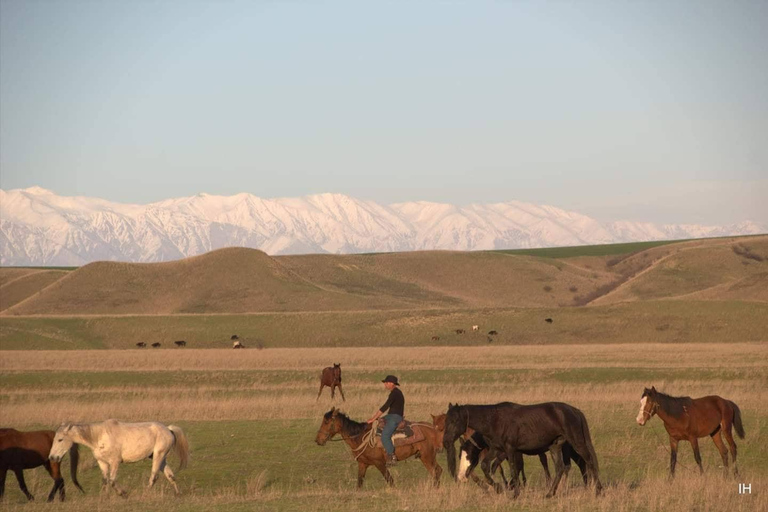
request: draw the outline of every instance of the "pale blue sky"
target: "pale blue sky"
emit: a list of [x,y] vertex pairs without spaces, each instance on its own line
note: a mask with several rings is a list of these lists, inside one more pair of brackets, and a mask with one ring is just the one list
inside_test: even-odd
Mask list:
[[313,2],[0,0],[0,185],[4,190],[39,185],[64,195],[83,195],[139,203],[205,192],[216,194],[252,193],[266,198],[337,192],[385,203],[418,200],[463,203],[515,200],[550,204],[606,219],[715,223],[745,220],[768,221],[768,30],[768,2],[708,1],[454,2]]

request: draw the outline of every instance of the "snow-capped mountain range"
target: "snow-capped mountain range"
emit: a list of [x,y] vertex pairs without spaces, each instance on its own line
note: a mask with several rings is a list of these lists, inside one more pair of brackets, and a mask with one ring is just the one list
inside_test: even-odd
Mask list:
[[476,250],[528,248],[756,234],[768,232],[766,226],[749,221],[725,226],[670,225],[630,222],[601,223],[587,216],[550,206],[542,206],[514,201],[492,204],[474,204],[462,207],[430,202],[413,202],[384,205],[339,194],[321,194],[298,198],[264,199],[245,193],[229,196],[201,194],[143,205],[116,203],[96,198],[60,196],[38,187],[0,192],[0,266],[77,266],[97,260],[152,262],[173,260],[204,253],[221,247],[240,246],[260,249],[270,254],[382,252],[424,250]]

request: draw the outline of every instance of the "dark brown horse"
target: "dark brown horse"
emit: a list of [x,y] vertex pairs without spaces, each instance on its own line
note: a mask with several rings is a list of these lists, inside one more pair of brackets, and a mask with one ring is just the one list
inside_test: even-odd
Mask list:
[[[372,425],[354,421],[333,407],[324,417],[316,437],[316,443],[322,446],[336,435],[340,435],[350,448],[358,464],[358,488],[362,487],[365,475],[369,466],[375,466],[382,474],[384,478],[390,486],[394,485],[393,479],[386,465],[386,451],[378,444],[371,445],[367,442],[371,433]],[[416,455],[433,478],[433,483],[437,486],[443,470],[438,463],[436,456],[440,446],[441,436],[433,426],[426,423],[414,422],[410,425],[414,431],[418,431],[425,437],[421,441],[411,444],[395,446],[395,454],[398,460],[404,460],[412,456]]]
[[735,474],[738,475],[738,470],[736,465],[737,449],[731,430],[734,426],[739,437],[744,440],[745,434],[739,408],[735,403],[715,395],[694,399],[687,397],[673,397],[657,391],[654,386],[650,389],[645,388],[640,401],[640,410],[636,419],[637,423],[642,426],[654,415],[658,415],[663,422],[669,436],[671,452],[670,465],[670,477],[674,476],[679,441],[687,439],[692,445],[696,462],[703,474],[703,468],[698,443],[699,438],[710,436],[720,453],[726,473],[728,469],[728,451],[722,439],[723,433],[730,448]]
[[331,388],[331,398],[335,398],[335,388],[338,387],[344,402],[345,400],[341,382],[342,381],[340,364],[334,364],[333,367],[327,367],[322,370],[320,381],[320,389],[316,401],[318,401],[324,387],[327,386]]
[[[64,479],[61,474],[60,462],[49,461],[49,455],[55,433],[51,431],[38,431],[24,432],[9,428],[1,428],[0,433],[0,500],[3,496],[7,471],[12,470],[15,474],[22,491],[30,501],[34,499],[27,489],[23,475],[23,470],[44,466],[54,480],[54,486],[48,497],[49,502],[53,501],[55,495],[58,490],[61,501],[65,499]],[[77,479],[77,467],[79,459],[78,445],[74,444],[70,449],[70,469],[72,481],[79,490],[84,492]]]

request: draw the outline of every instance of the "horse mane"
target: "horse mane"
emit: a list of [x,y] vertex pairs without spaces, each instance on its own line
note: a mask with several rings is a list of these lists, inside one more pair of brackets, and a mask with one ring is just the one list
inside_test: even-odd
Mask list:
[[[361,423],[353,420],[349,418],[346,414],[336,410],[336,417],[342,420],[342,430],[349,434],[351,436],[355,436],[359,435],[365,431],[368,426],[368,423]],[[330,419],[332,412],[329,412],[325,414],[326,419]]]
[[79,434],[82,438],[85,443],[92,444],[94,441],[94,433],[91,424],[72,424],[71,426],[77,428]]
[[658,391],[657,390],[654,399],[658,403],[660,408],[666,413],[676,418],[683,416],[686,412],[685,407],[690,407],[692,404],[692,399],[686,396],[674,397]]

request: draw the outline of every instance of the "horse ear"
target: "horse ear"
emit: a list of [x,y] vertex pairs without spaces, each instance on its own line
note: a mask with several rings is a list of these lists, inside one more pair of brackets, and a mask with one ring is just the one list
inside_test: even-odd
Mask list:
[[658,392],[657,391],[655,387],[656,386],[652,386],[651,391],[654,393]]

